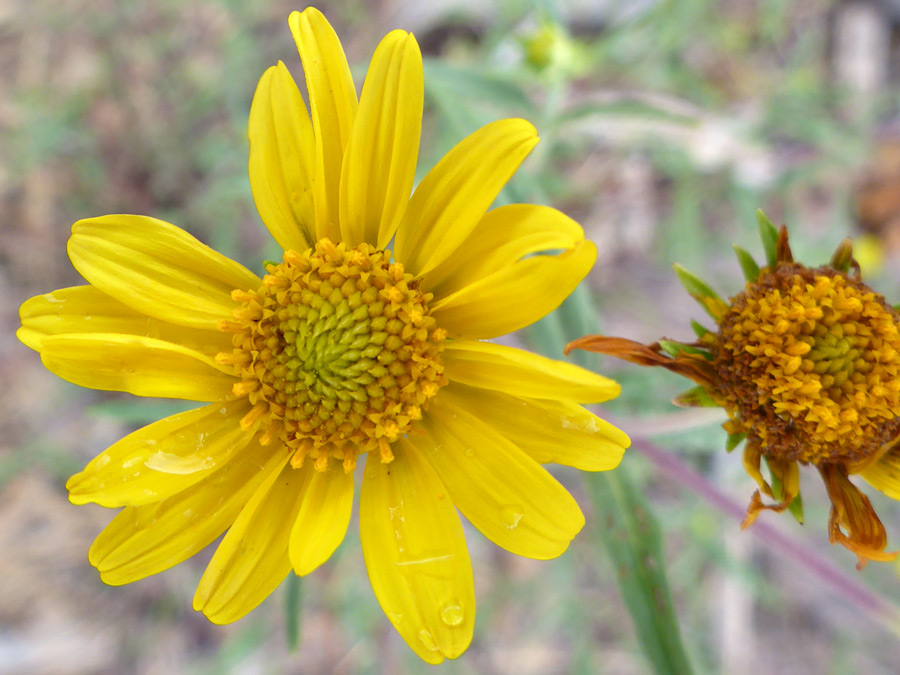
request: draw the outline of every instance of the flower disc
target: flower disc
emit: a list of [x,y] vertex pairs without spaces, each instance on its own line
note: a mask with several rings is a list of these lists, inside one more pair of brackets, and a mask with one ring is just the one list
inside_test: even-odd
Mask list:
[[302,254],[287,250],[282,264],[270,264],[262,286],[255,292],[234,291],[233,296],[240,304],[234,313],[236,322],[223,322],[222,329],[235,332],[233,352],[218,354],[217,362],[231,365],[241,380],[234,388],[235,395],[247,395],[254,406],[241,422],[243,428],[264,424],[263,440],[270,443],[276,436],[293,450],[292,464],[299,467],[309,455],[319,470],[325,470],[330,456],[342,461],[347,472],[353,469],[358,455],[377,448],[384,463],[393,459],[390,443],[409,431],[429,401],[445,383],[442,360],[444,332],[436,327],[428,306],[431,295],[422,293],[400,263],[390,263],[390,254],[363,243],[353,249],[324,239]]
[[900,343],[897,313],[878,295],[861,282],[829,267],[813,269],[794,264],[782,264],[773,271],[765,271],[730,303],[730,307],[721,322],[713,353],[719,379],[718,388],[737,429],[765,448],[765,454],[781,459],[817,463],[832,461],[860,461],[878,451],[900,431],[900,378],[898,374]]

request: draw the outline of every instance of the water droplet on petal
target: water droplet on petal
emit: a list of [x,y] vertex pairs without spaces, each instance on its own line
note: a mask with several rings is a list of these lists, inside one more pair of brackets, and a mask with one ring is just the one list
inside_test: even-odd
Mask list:
[[419,639],[426,648],[430,651],[437,651],[438,647],[436,642],[434,638],[430,632],[423,628],[418,635]]
[[467,447],[464,452],[465,456],[471,458],[475,457],[475,451],[471,447]]
[[505,526],[510,530],[515,529],[525,514],[522,511],[521,507],[513,506],[504,506],[501,512],[501,519]]
[[464,616],[464,610],[458,605],[446,605],[441,611],[441,620],[448,626],[457,626],[462,623]]

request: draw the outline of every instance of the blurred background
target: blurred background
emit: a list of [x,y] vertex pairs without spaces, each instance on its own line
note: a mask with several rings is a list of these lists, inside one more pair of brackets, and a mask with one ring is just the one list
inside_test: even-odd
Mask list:
[[[0,673],[401,673],[427,670],[391,628],[373,597],[364,570],[355,521],[335,558],[296,587],[301,597],[297,631],[285,629],[286,591],[282,588],[244,621],[216,628],[189,606],[209,551],[161,575],[121,588],[105,587],[86,560],[89,544],[113,514],[105,508],[69,505],[63,482],[88,459],[134,428],[186,406],[79,389],[45,372],[38,357],[15,340],[18,305],[30,296],[81,282],[65,257],[69,225],[81,217],[120,212],[152,215],[172,222],[252,268],[278,254],[256,215],[248,187],[246,124],[252,94],[263,69],[282,58],[300,83],[303,76],[286,20],[295,3],[224,1],[0,0],[0,505]],[[735,242],[762,258],[753,211],[762,206],[776,223],[789,223],[796,258],[814,265],[825,261],[843,237],[853,237],[866,280],[892,300],[900,291],[900,2],[799,0],[430,0],[323,0],[318,5],[338,31],[360,85],[370,55],[383,34],[396,27],[415,32],[426,60],[426,108],[419,176],[463,136],[495,118],[521,115],[535,123],[543,140],[499,199],[553,204],[581,222],[600,250],[589,284],[602,332],[643,341],[692,338],[688,320],[702,314],[676,282],[670,264],[680,262],[731,296],[744,285],[730,246]],[[685,651],[697,673],[895,673],[900,662],[900,567],[874,563],[857,573],[855,555],[827,543],[828,502],[815,471],[802,472],[807,525],[768,512],[743,533],[736,518],[755,488],[737,456],[725,455],[721,412],[675,409],[668,401],[690,385],[676,376],[603,359],[601,370],[623,382],[624,394],[603,409],[646,446],[661,448],[676,464],[663,471],[658,456],[635,447],[621,465],[661,532],[651,566],[664,567]],[[468,529],[479,603],[475,637],[467,654],[441,667],[446,673],[643,673],[661,670],[637,632],[617,583],[622,566],[610,559],[604,503],[576,471],[557,471],[587,512],[588,525],[561,559],[543,563],[510,556]],[[868,489],[894,547],[900,546],[900,507]],[[538,344],[545,328],[513,339]]]

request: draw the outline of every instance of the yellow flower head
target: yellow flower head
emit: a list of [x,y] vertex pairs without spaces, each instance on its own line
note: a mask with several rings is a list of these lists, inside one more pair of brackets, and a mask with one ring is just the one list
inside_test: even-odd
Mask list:
[[552,208],[520,204],[487,209],[538,139],[531,124],[514,118],[489,124],[462,141],[422,179],[411,198],[423,108],[422,60],[414,36],[398,30],[386,35],[372,58],[359,101],[339,39],[321,13],[311,8],[288,19],[305,71],[311,116],[287,68],[281,62],[263,74],[252,104],[249,123],[251,188],[260,216],[284,251],[282,263],[267,263],[262,278],[168,223],[144,216],[116,215],[82,220],[73,226],[68,256],[90,285],[58,290],[23,303],[19,336],[54,373],[81,386],[208,403],[137,430],[99,455],[67,483],[71,502],[124,508],[95,541],[88,556],[108,584],[125,584],[179,564],[226,532],[201,580],[193,604],[215,623],[235,622],[263,601],[291,571],[304,576],[326,561],[343,539],[351,517],[356,462],[367,457],[359,501],[362,549],[373,589],[387,616],[412,649],[430,664],[460,655],[471,641],[475,614],[473,577],[457,507],[479,531],[508,551],[541,560],[561,555],[585,521],[575,500],[540,464],[554,462],[596,472],[616,467],[628,442],[626,435],[579,406],[616,397],[618,384],[580,368],[482,340],[526,327],[558,306],[590,269],[597,253],[576,223]]
[[[798,464],[812,464],[821,471],[832,505],[829,529],[831,542],[839,542],[859,555],[860,567],[868,560],[892,560],[897,554],[886,552],[886,532],[866,497],[848,479],[855,473],[893,498],[900,499],[900,448],[894,449],[900,433],[900,314],[861,280],[849,240],[839,246],[830,264],[812,269],[794,262],[784,226],[778,232],[760,211],[760,229],[768,263],[761,269],[747,252],[735,247],[747,280],[745,289],[725,303],[703,282],[676,265],[676,272],[686,287],[718,324],[714,332],[694,323],[698,341],[688,344],[664,340],[647,346],[621,339],[589,335],[568,346],[607,353],[644,365],[660,365],[695,380],[699,386],[675,399],[679,405],[719,405],[727,412],[728,451],[746,439],[743,465],[759,486],[750,503],[744,526],[750,525],[762,509],[789,510],[802,521]],[[765,458],[772,482],[766,481],[759,468]],[[764,504],[759,492],[777,501]]]

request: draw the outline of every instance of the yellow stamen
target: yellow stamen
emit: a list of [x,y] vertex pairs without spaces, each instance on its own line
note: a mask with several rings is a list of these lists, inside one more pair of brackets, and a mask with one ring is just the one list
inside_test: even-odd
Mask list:
[[413,277],[391,260],[390,252],[377,250],[365,243],[353,248],[324,239],[305,252],[285,251],[282,264],[270,265],[260,288],[253,291],[234,290],[236,322],[222,322],[221,329],[234,333],[234,352],[218,354],[216,362],[231,367],[240,379],[233,389],[235,396],[249,396],[255,407],[241,421],[243,428],[252,428],[266,415],[260,443],[270,444],[276,437],[292,451],[291,466],[300,467],[309,455],[319,471],[326,470],[331,457],[341,462],[345,471],[353,471],[358,455],[375,450],[384,463],[393,459],[390,443],[413,430],[414,423],[447,380],[443,374],[442,353],[446,332],[436,327],[428,305],[432,295],[420,292]]
[[823,461],[859,461],[878,450],[900,432],[900,389],[888,386],[900,380],[896,354],[900,349],[897,315],[881,298],[860,282],[829,268],[814,270],[787,263],[772,271],[765,271],[734,299],[721,323],[718,338],[712,351],[719,378],[718,389],[734,422],[771,457],[819,464]]

